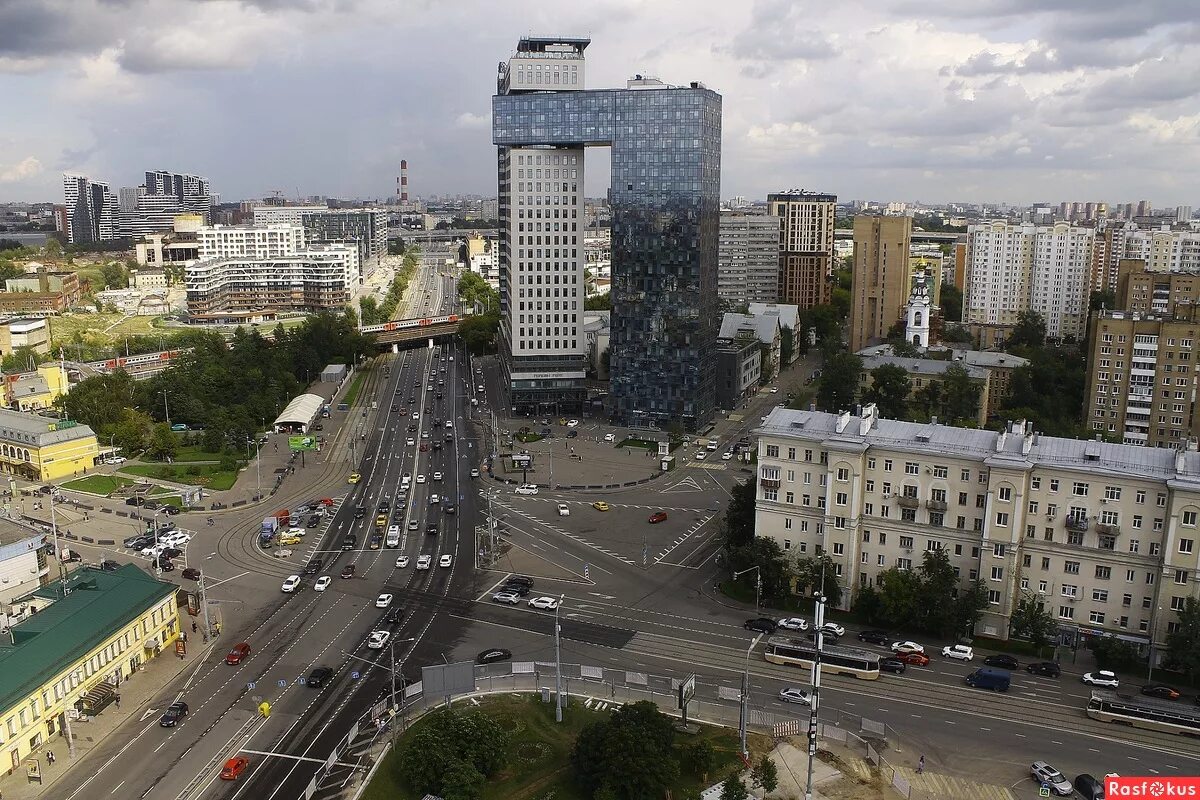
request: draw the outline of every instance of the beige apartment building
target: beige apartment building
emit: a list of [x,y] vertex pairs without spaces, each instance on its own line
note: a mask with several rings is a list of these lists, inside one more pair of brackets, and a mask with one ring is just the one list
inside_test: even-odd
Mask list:
[[1175,451],[1042,436],[1021,420],[999,432],[879,419],[870,405],[858,416],[776,408],[758,430],[757,535],[776,539],[785,551],[798,557],[827,552],[846,591],[840,605],[848,608],[857,590],[877,583],[887,568],[917,569],[925,551],[944,548],[964,586],[981,579],[988,589],[988,605],[975,633],[1008,638],[1010,617],[1025,592],[1039,599],[1058,622],[1063,643],[1109,634],[1145,647],[1153,641],[1155,662],[1186,598],[1196,596],[1200,567],[1200,455],[1193,446]]
[[778,286],[777,299],[771,302],[794,305],[802,309],[831,302],[836,204],[836,195],[796,190],[768,194],[768,214],[780,220],[780,234],[778,258]]
[[1139,259],[1123,259],[1119,262],[1115,309],[1173,317],[1190,317],[1200,300],[1200,272],[1158,272],[1147,269],[1145,262]]
[[1192,359],[1200,327],[1195,307],[1186,310],[1180,305],[1173,317],[1130,311],[1110,311],[1094,315],[1090,331],[1084,418],[1090,430],[1120,438],[1124,444],[1154,447],[1179,447],[1199,431],[1194,410],[1195,375],[1198,371]]
[[913,263],[910,257],[912,218],[907,216],[856,216],[854,220],[854,252],[852,296],[850,314],[850,350],[856,352],[867,346],[882,343],[893,325],[903,319],[913,283]]

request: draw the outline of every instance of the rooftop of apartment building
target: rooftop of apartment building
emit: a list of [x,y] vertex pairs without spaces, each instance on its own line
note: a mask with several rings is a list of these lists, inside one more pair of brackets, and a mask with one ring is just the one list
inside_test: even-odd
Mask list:
[[868,355],[863,357],[864,379],[869,371],[881,366],[891,365],[900,367],[910,374],[922,376],[943,376],[955,365],[962,367],[970,378],[982,380],[988,376],[987,370],[982,367],[959,361],[916,357],[905,357],[890,355]]
[[[985,368],[996,368],[1005,367],[1014,368],[1028,365],[1030,360],[1002,351],[985,351],[962,349],[947,346],[943,347],[930,347],[923,352],[921,356],[929,359],[945,361],[949,363],[957,362],[967,365]],[[860,349],[857,354],[865,358],[869,357],[894,356],[894,347],[890,344],[881,344]]]

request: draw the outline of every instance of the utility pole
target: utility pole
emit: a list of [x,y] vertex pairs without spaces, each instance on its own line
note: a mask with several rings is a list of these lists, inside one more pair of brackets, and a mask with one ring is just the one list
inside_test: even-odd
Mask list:
[[808,737],[808,761],[805,800],[813,800],[813,769],[817,746],[819,698],[821,678],[821,657],[824,645],[824,624],[826,597],[824,593],[825,582],[825,560],[822,561],[821,583],[814,613],[816,652],[812,672],[812,688]]
[[752,641],[747,650],[742,684],[739,721],[739,728],[741,752],[744,757],[748,756],[747,739],[749,684],[748,672],[750,655],[761,639],[764,634],[759,633]]
[[557,723],[562,723],[562,707],[561,659],[560,642],[561,627],[559,620],[559,613],[565,593],[561,595],[555,608],[555,653],[556,671],[555,675],[556,689],[556,705],[555,718]]

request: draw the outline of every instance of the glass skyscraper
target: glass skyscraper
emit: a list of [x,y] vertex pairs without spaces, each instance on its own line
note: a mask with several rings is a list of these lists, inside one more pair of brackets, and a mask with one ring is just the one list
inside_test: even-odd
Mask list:
[[583,250],[577,215],[583,204],[583,159],[585,146],[611,146],[612,286],[609,411],[619,423],[695,429],[712,420],[715,400],[715,343],[720,323],[717,295],[717,261],[722,97],[698,83],[679,88],[637,75],[625,89],[584,90],[583,53],[587,39],[525,38],[507,64],[502,64],[493,103],[493,139],[499,150],[501,304],[501,356],[512,405],[523,411],[568,411],[584,403]]

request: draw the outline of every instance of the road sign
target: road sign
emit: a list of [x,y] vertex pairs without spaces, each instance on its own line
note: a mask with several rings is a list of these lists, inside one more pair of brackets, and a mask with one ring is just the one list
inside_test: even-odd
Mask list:
[[1051,797],[1051,791],[1049,785],[1043,783],[1039,790],[1039,797]]

